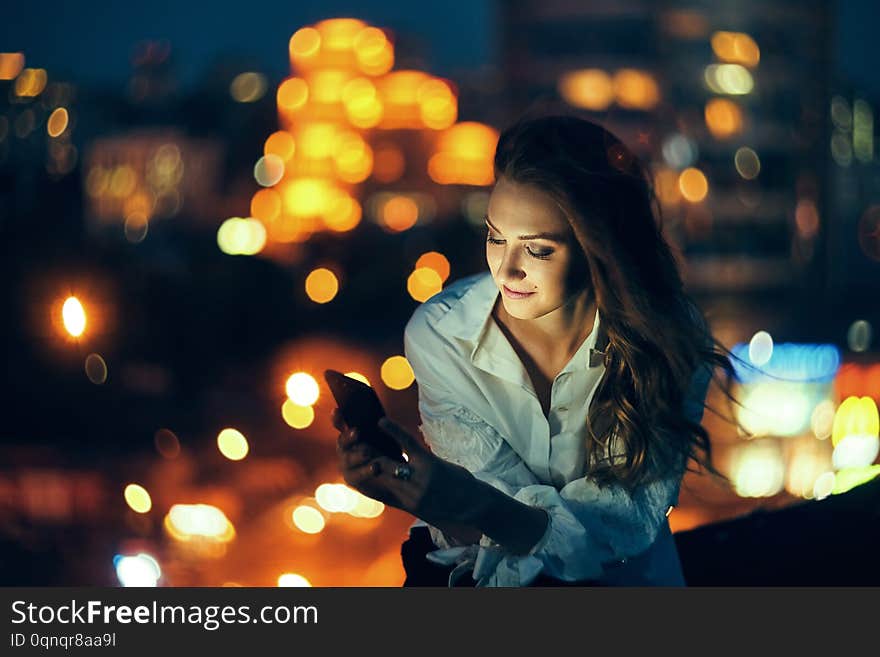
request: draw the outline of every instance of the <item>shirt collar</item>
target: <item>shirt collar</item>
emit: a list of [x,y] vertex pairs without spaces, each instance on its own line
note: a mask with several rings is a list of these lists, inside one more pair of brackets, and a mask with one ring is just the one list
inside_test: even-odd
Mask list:
[[[435,329],[444,334],[473,342],[471,353],[471,361],[475,363],[481,354],[499,347],[499,335],[503,336],[491,316],[499,291],[490,273],[487,272],[478,276],[475,282],[451,305],[449,310],[435,323]],[[602,365],[601,351],[596,352],[600,357],[591,357],[596,346],[600,325],[599,312],[597,308],[592,331],[563,370],[585,369]],[[518,362],[518,358],[507,342],[508,350]]]

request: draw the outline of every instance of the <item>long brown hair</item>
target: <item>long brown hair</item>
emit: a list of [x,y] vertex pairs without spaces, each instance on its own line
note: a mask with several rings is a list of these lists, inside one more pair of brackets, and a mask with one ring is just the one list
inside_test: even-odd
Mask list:
[[[575,116],[555,115],[522,119],[501,133],[494,158],[495,178],[533,186],[553,198],[566,217],[583,252],[581,268],[574,268],[593,295],[601,316],[602,331],[607,338],[605,373],[591,404],[587,433],[589,474],[600,486],[617,481],[631,490],[693,460],[726,481],[712,463],[709,433],[699,424],[688,420],[683,409],[689,385],[698,367],[706,367],[713,377],[718,366],[727,376],[719,383],[730,401],[734,370],[730,352],[713,336],[700,310],[685,293],[677,262],[662,232],[662,216],[646,166],[614,135],[599,125]],[[616,453],[611,455],[612,435]]]

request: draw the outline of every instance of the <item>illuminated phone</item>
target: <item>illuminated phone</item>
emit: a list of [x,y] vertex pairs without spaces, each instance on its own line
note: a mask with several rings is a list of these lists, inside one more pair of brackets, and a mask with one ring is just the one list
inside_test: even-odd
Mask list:
[[379,419],[386,415],[381,403],[372,387],[332,369],[324,371],[324,377],[336,401],[343,419],[348,426],[358,430],[359,439],[365,441],[382,454],[394,460],[405,461],[400,446],[377,426]]

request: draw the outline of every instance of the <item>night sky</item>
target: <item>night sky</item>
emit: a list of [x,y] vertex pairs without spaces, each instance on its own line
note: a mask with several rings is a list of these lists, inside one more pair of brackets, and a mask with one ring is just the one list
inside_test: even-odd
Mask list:
[[[84,83],[100,81],[120,82],[128,78],[131,47],[142,39],[166,39],[171,42],[178,73],[185,83],[194,81],[219,55],[240,55],[278,80],[288,73],[287,44],[290,35],[300,27],[328,17],[353,16],[409,36],[422,43],[430,72],[451,77],[456,71],[493,63],[497,37],[493,14],[497,0],[421,0],[412,3],[387,0],[287,0],[188,2],[161,0],[135,4],[113,1],[91,2],[28,2],[18,0],[3,7],[0,25],[0,51],[24,51],[28,66],[43,67],[61,77]],[[875,0],[840,0],[837,4],[836,50],[839,72],[870,95],[880,99],[880,78],[875,69],[877,34],[880,29],[880,3]]]

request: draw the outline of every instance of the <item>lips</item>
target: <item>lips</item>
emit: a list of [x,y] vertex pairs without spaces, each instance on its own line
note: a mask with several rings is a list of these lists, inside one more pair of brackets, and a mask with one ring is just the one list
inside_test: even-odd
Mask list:
[[502,285],[503,290],[506,295],[510,298],[515,299],[519,299],[531,296],[535,292],[520,292],[512,290],[505,285]]

